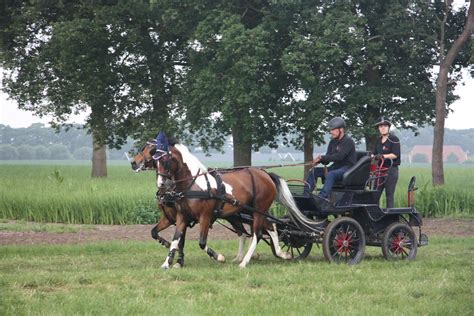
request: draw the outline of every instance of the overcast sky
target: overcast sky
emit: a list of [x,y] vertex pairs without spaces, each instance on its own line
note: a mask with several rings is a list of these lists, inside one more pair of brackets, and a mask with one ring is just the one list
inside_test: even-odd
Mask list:
[[[450,107],[455,111],[449,115],[446,121],[445,127],[453,129],[463,129],[474,128],[474,79],[470,78],[465,81],[465,85],[457,85],[456,93],[461,97]],[[15,128],[22,127],[27,127],[36,122],[48,123],[48,118],[40,118],[31,114],[31,112],[19,110],[16,103],[8,99],[8,96],[4,93],[0,91],[0,105],[1,109],[0,116],[0,124],[8,125]],[[84,120],[84,116],[77,116],[70,121],[73,122],[82,123]]]

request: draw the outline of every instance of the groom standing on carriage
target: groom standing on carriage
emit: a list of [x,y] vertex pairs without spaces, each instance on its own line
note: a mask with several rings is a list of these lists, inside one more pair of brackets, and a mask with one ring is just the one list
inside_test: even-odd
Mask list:
[[[329,200],[333,185],[337,181],[342,180],[344,173],[352,166],[356,163],[356,157],[355,142],[345,133],[346,125],[344,120],[340,117],[335,117],[329,121],[328,125],[330,132],[332,138],[328,145],[327,151],[325,155],[318,155],[312,162],[313,167],[310,171],[308,178],[306,180],[308,184],[305,188],[304,195],[310,195],[316,187],[317,178],[325,179],[324,185],[319,194],[318,195],[319,199],[317,201],[322,209],[328,210],[334,207]],[[331,166],[327,168],[327,174],[325,174],[325,168],[314,168],[317,164],[321,163],[325,165],[329,164],[330,162],[334,162]]]

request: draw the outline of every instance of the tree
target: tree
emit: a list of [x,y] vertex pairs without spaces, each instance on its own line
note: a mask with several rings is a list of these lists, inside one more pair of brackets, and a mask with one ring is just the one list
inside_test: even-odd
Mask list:
[[251,165],[251,148],[257,149],[266,143],[276,148],[274,138],[280,129],[282,100],[287,96],[287,75],[281,70],[280,57],[284,47],[288,41],[288,12],[284,10],[276,3],[254,3],[239,1],[220,1],[212,8],[207,8],[205,17],[198,25],[193,37],[193,49],[190,56],[190,66],[187,70],[187,80],[180,102],[186,105],[186,117],[191,134],[195,135],[201,146],[207,150],[211,147],[221,148],[227,136],[232,135],[234,147],[234,165]]
[[[173,100],[181,75],[176,66],[183,63],[183,50],[187,45],[187,34],[191,28],[186,22],[193,21],[193,11],[188,5],[166,1],[113,1],[71,2],[38,0],[40,1],[9,1],[2,12],[1,26],[0,59],[6,72],[4,83],[7,93],[19,103],[20,108],[33,111],[39,115],[53,114],[53,125],[60,126],[71,113],[91,111],[84,128],[92,134],[93,150],[92,176],[106,176],[106,146],[119,148],[130,134],[147,134],[152,129],[154,134],[158,128],[167,129],[176,126],[169,119],[174,104]],[[188,15],[188,19],[180,19]]]
[[75,149],[72,155],[74,159],[79,160],[85,160],[90,158],[91,157],[92,149],[89,147],[82,147]]
[[444,138],[444,132],[445,118],[447,115],[446,102],[448,87],[448,76],[451,70],[451,67],[465,43],[469,40],[474,32],[474,0],[471,0],[466,20],[463,31],[452,44],[446,55],[445,52],[449,39],[446,35],[447,22],[452,10],[452,0],[445,0],[445,7],[444,16],[441,22],[440,28],[439,51],[439,71],[436,83],[436,120],[434,129],[434,133],[432,155],[432,181],[435,186],[444,184],[443,152]]
[[45,146],[41,145],[38,145],[34,147],[35,157],[35,159],[44,160],[49,159],[50,157],[50,153],[49,149]]
[[55,160],[66,160],[71,159],[71,154],[69,150],[65,145],[59,144],[55,144],[50,147],[50,159]]
[[13,160],[18,159],[18,153],[16,149],[16,148],[11,145],[7,144],[8,145],[0,145],[0,160]]
[[32,146],[28,145],[21,145],[17,147],[18,156],[20,160],[28,160],[35,159],[35,151],[34,151]]

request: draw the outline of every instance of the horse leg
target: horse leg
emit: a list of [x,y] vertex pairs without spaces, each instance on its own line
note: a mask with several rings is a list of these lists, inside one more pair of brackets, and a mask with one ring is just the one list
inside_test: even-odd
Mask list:
[[243,234],[242,233],[239,237],[239,247],[238,252],[236,256],[232,261],[235,262],[241,262],[243,258],[243,253],[247,236],[246,236]]
[[153,228],[151,231],[152,238],[156,240],[165,247],[168,248],[170,247],[170,242],[165,239],[157,234],[161,231],[167,228],[172,225],[166,217],[162,217],[159,221]]
[[261,238],[262,232],[262,227],[263,221],[262,217],[259,213],[255,212],[253,216],[253,234],[251,243],[247,252],[241,263],[240,262],[239,266],[244,269],[249,262],[252,257],[258,243]]
[[178,247],[178,256],[176,264],[172,267],[176,268],[180,268],[184,266],[184,250],[186,231],[187,229],[185,228],[182,234]]
[[243,258],[243,254],[248,233],[244,226],[242,222],[235,220],[231,218],[227,218],[228,221],[231,225],[239,237],[239,247],[238,252],[236,256],[232,261],[233,262],[241,262]]
[[220,262],[225,262],[225,257],[221,254],[219,254],[209,247],[207,245],[207,237],[210,225],[211,218],[212,217],[207,214],[202,214],[199,221],[200,225],[200,230],[199,245],[202,250],[206,251],[207,254],[212,258]]
[[185,231],[187,224],[182,218],[177,218],[175,234],[174,233],[173,239],[171,243],[169,252],[164,262],[161,267],[161,268],[165,269],[169,269],[173,262],[176,250],[177,250],[184,231]]
[[267,232],[269,235],[272,241],[274,247],[275,253],[277,256],[283,259],[292,259],[292,255],[291,254],[287,252],[283,252],[279,244],[279,240],[277,231],[276,226],[277,225],[273,224],[273,230],[268,229]]

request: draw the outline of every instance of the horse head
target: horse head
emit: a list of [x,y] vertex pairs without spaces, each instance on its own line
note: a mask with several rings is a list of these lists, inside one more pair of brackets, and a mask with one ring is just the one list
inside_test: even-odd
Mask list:
[[175,140],[170,140],[161,132],[157,137],[155,156],[152,157],[157,161],[157,187],[161,190],[173,190],[175,187],[182,190],[188,186],[196,174],[207,172],[207,168],[202,165],[189,151],[186,146],[180,144]]
[[140,149],[136,155],[129,159],[132,169],[137,172],[142,171],[140,170],[154,169],[156,168],[155,163],[155,159],[154,161],[153,156],[156,151],[156,140],[150,140]]

